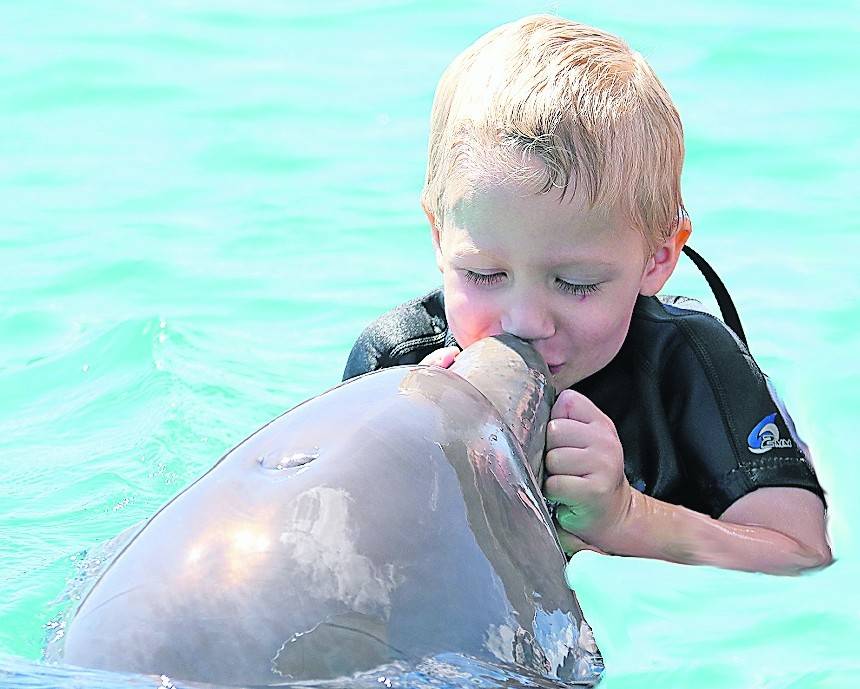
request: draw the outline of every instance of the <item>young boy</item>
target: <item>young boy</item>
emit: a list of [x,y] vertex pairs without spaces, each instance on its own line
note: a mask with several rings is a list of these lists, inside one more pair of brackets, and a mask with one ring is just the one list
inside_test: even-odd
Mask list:
[[684,148],[681,122],[671,99],[644,59],[614,35],[558,17],[536,14],[488,32],[452,62],[440,80],[433,105],[426,183],[421,197],[444,287],[384,314],[364,331],[350,354],[343,379],[384,367],[418,362],[449,366],[459,350],[482,338],[506,331],[530,342],[547,361],[558,395],[547,430],[545,495],[560,504],[556,514],[559,537],[568,554],[587,548],[607,553],[784,574],[828,564],[832,560],[826,534],[824,494],[788,416],[740,339],[714,317],[664,304],[655,297],[673,271],[690,230],[679,187]]

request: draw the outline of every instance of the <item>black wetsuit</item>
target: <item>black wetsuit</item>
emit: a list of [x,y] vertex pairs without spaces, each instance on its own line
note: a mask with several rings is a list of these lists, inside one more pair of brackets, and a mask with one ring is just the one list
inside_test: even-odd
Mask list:
[[[573,386],[597,405],[615,423],[624,451],[626,477],[634,488],[663,501],[681,505],[717,518],[735,501],[760,486],[804,487],[824,499],[824,493],[788,415],[742,341],[719,320],[707,314],[663,303],[656,298],[639,296],[634,309],[629,332],[618,354],[607,366]],[[396,365],[414,364],[439,347],[457,344],[447,326],[441,289],[392,309],[368,326],[354,345],[344,372],[344,380],[367,372]]]

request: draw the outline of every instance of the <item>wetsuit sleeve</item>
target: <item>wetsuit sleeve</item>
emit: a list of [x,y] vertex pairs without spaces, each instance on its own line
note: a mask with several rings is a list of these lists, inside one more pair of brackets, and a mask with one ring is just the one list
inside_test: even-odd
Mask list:
[[364,330],[355,343],[348,357],[343,376],[344,381],[372,371],[398,365],[409,365],[418,363],[432,351],[452,342],[445,320],[441,290],[436,290],[424,296],[404,303],[379,317]]
[[385,359],[384,352],[380,351],[381,342],[374,331],[372,325],[363,331],[353,346],[347,360],[342,380],[345,381],[371,371],[381,368],[380,363]]
[[698,315],[676,321],[683,335],[673,354],[670,369],[676,378],[673,399],[670,404],[672,423],[675,427],[676,447],[687,479],[700,504],[691,507],[717,518],[737,499],[760,487],[798,487],[813,491],[825,502],[825,495],[817,479],[805,446],[797,435],[793,423],[767,379],[742,343],[717,320],[709,316]]

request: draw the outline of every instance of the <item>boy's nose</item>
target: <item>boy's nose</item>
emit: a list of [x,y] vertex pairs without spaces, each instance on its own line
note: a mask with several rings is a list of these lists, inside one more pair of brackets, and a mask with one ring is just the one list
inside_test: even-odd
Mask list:
[[555,335],[555,324],[548,311],[533,301],[524,301],[510,306],[503,312],[501,320],[501,327],[503,331],[527,341],[546,339]]

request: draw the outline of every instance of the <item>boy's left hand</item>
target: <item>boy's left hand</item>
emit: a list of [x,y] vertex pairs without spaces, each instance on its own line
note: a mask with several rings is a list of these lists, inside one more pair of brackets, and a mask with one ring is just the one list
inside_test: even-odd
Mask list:
[[572,390],[564,390],[559,395],[551,411],[551,418],[547,427],[545,491],[547,499],[561,503],[556,514],[560,526],[574,538],[560,532],[560,539],[566,550],[578,550],[590,545],[611,553],[619,552],[627,530],[633,490],[625,477],[622,447],[613,422],[585,396]]

